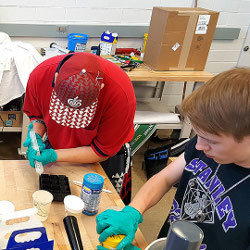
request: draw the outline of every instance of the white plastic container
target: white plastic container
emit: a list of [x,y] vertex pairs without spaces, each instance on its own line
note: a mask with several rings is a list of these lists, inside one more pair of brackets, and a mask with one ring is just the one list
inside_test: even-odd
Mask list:
[[84,203],[80,197],[73,195],[67,195],[64,199],[64,203],[65,209],[68,213],[75,214],[81,213],[84,208]]

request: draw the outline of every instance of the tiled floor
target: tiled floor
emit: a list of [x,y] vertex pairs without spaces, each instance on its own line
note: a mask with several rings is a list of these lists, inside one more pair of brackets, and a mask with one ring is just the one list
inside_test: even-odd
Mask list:
[[[168,213],[171,207],[172,201],[176,190],[173,188],[169,193],[165,195],[161,201],[155,206],[149,210],[144,214],[144,220],[140,227],[143,234],[148,243],[149,243],[156,239],[160,229],[167,216]],[[144,152],[148,146],[155,147],[160,146],[164,143],[156,143],[149,140],[142,148],[138,150],[133,158],[132,178],[132,197],[147,180],[145,172],[142,168],[143,156]],[[17,150],[20,146],[21,133],[0,133],[0,160],[17,159],[23,159],[23,157],[18,154]]]

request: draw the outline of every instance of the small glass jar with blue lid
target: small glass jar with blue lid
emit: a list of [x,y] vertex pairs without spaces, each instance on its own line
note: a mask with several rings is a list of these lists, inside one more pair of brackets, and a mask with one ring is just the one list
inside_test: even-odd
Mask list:
[[83,209],[82,213],[88,215],[93,215],[97,214],[99,207],[102,189],[103,187],[104,181],[103,177],[97,174],[93,173],[89,173],[84,176],[83,181],[81,193],[81,199],[84,201],[85,205],[84,209]]

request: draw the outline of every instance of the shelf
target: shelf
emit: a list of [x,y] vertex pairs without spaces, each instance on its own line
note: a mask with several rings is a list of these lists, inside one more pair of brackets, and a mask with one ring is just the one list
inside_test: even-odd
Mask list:
[[2,126],[0,126],[0,132],[22,132],[22,127],[4,127],[4,130]]
[[156,129],[182,129],[183,124],[181,123],[166,123],[164,124],[158,124],[156,125]]
[[152,97],[146,98],[148,97],[144,98],[138,97],[137,96],[136,101],[141,102],[158,102],[162,99],[154,97],[150,98]]

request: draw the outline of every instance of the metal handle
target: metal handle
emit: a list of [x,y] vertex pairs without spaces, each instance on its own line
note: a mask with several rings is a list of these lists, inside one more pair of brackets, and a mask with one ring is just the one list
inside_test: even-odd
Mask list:
[[245,46],[243,49],[243,51],[248,51],[249,50],[249,46]]

